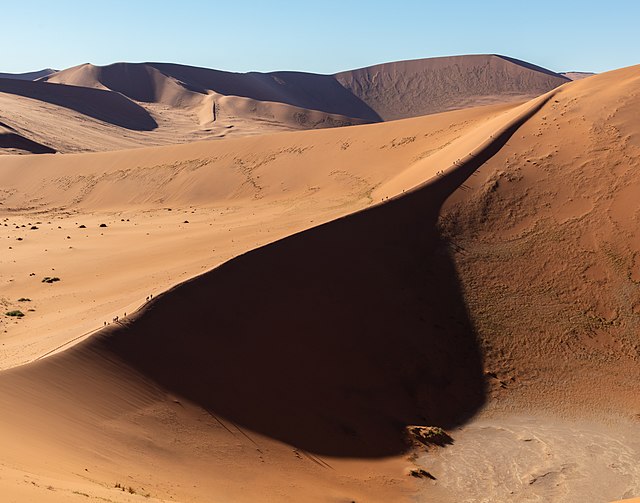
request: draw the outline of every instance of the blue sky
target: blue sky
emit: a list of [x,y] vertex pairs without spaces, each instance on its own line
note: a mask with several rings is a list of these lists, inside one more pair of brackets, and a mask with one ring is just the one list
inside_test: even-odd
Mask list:
[[24,72],[46,67],[63,68],[87,62],[103,65],[118,61],[164,61],[235,71],[291,70],[330,73],[388,61],[461,54],[498,53],[525,60],[555,71],[579,70],[599,72],[640,63],[640,1],[491,1],[436,1],[320,0],[315,2],[286,0],[178,1],[117,0],[98,2],[63,0],[9,1],[1,7],[0,27],[3,48],[0,57],[0,72]]

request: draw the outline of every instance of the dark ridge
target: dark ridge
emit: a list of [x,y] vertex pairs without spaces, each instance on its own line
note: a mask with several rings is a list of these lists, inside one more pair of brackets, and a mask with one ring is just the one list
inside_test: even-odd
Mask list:
[[486,104],[506,102],[541,95],[566,82],[566,78],[532,65],[522,66],[493,55],[466,55],[410,60],[386,63],[335,74],[336,79],[346,88],[365,102],[385,120],[394,120]]
[[42,70],[32,72],[20,73],[0,73],[0,78],[33,81],[40,78],[45,77],[54,73],[58,70],[47,68]]
[[153,118],[144,108],[121,95],[112,91],[60,84],[52,84],[41,81],[21,81],[13,79],[0,79],[0,92],[9,93],[50,103],[69,109],[105,122],[132,130],[149,131],[157,128],[157,123]]
[[406,451],[404,428],[411,424],[434,425],[449,428],[466,421],[484,402],[484,382],[481,358],[447,246],[438,236],[436,221],[444,190],[440,183],[405,198],[296,235],[244,255],[157,298],[135,321],[109,336],[92,342],[97,353],[119,358],[166,389],[197,403],[214,415],[302,449],[324,455],[370,457],[388,456]]
[[121,360],[157,384],[204,407],[211,414],[313,453],[335,456],[382,457],[406,451],[406,427],[411,424],[452,428],[468,420],[484,403],[486,387],[481,353],[467,310],[451,255],[456,246],[441,239],[437,224],[441,205],[472,173],[500,150],[518,128],[546,103],[549,97],[493,140],[457,170],[389,202],[303,232],[238,257],[155,298],[125,326],[90,341],[78,350]]
[[474,171],[499,151],[518,128],[544,105],[544,101],[458,169],[441,178],[389,202],[303,232],[238,257],[157,297],[127,324],[89,342],[80,350],[122,361],[163,388],[199,404],[215,416],[314,453],[335,456],[381,457],[397,454],[407,449],[405,428],[410,424],[452,428],[468,420],[485,402],[485,384],[482,358],[451,257],[452,246],[440,237],[437,222],[441,205]]
[[373,122],[381,121],[380,117],[365,103],[346,89],[332,76],[300,72],[281,72],[263,73],[257,72],[237,73],[166,63],[146,63],[161,72],[182,82],[188,83],[195,88],[212,90],[223,95],[239,96],[262,101],[274,101],[313,110],[367,120]]
[[[162,83],[157,79],[166,77],[162,73],[158,74],[153,67],[144,63],[116,63],[99,68],[99,80],[106,87],[112,90],[120,93],[134,100],[144,102],[155,102],[160,99],[160,95]],[[191,85],[188,81],[180,81],[176,83],[189,91],[202,94],[206,94],[206,89]]]
[[528,69],[539,72],[562,79],[564,79],[568,82],[571,80],[563,75],[552,71],[545,68],[517,59],[502,55],[496,54],[494,56],[505,60]]
[[0,148],[24,150],[34,154],[56,153],[56,150],[52,148],[34,141],[12,132],[13,133],[0,133]]

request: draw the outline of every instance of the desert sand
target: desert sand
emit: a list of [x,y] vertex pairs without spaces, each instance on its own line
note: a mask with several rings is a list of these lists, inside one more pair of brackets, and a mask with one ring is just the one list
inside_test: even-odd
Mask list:
[[[637,228],[639,138],[635,121],[640,85],[640,67],[632,67],[557,86],[554,80],[514,103],[500,103],[387,122],[309,131],[280,132],[162,146],[115,145],[124,120],[158,121],[157,108],[187,78],[174,68],[171,85],[146,96],[121,86],[115,90],[103,72],[83,67],[17,88],[7,85],[0,98],[28,113],[34,103],[71,110],[66,117],[51,110],[25,122],[35,131],[85,117],[87,136],[101,152],[3,156],[0,160],[0,214],[5,252],[0,256],[3,312],[22,311],[23,317],[0,317],[0,453],[0,491],[16,501],[439,501],[612,501],[640,495],[640,427]],[[113,118],[59,103],[77,90],[110,103],[129,103]],[[454,443],[443,447],[412,447],[406,438],[408,425],[445,428]],[[377,113],[383,119],[398,98],[385,93]],[[161,71],[156,64],[137,68],[156,83]],[[39,94],[56,85],[57,104]],[[536,77],[558,78],[533,66]],[[7,122],[5,134],[24,133]],[[416,67],[410,61],[387,72]],[[510,72],[511,60],[494,63]]]
[[0,79],[12,79],[33,81],[57,72],[58,71],[50,68],[40,70],[31,72],[19,73],[6,73],[0,72]]
[[[261,134],[270,132],[330,128],[418,116],[474,106],[524,101],[544,93],[568,81],[566,77],[518,60],[495,55],[479,55],[426,59],[386,64],[330,75],[293,72],[237,73],[165,63],[118,63],[106,66],[86,64],[56,72],[43,71],[35,82],[0,77],[0,121],[24,138],[61,153],[101,151],[191,142],[200,140]],[[5,136],[0,145],[0,153],[37,152],[24,146],[26,141]]]

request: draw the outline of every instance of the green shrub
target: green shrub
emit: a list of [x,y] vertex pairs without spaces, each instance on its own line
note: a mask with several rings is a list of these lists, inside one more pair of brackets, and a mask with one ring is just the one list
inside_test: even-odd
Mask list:
[[18,317],[20,318],[24,316],[25,316],[23,312],[19,310],[13,310],[5,313],[5,315],[14,317]]

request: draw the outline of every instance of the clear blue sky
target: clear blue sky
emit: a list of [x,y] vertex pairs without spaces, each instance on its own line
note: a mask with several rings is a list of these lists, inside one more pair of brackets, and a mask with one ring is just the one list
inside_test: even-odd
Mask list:
[[1,8],[0,27],[3,48],[0,58],[0,72],[23,72],[49,67],[60,69],[87,62],[102,65],[120,61],[153,61],[172,62],[235,71],[293,70],[330,73],[388,61],[459,54],[496,53],[522,59],[555,71],[579,70],[599,72],[640,63],[640,0],[615,1],[513,0],[509,1],[327,0],[234,0],[226,1],[208,0],[157,1],[139,0],[76,1],[72,0],[19,0],[3,3]]

